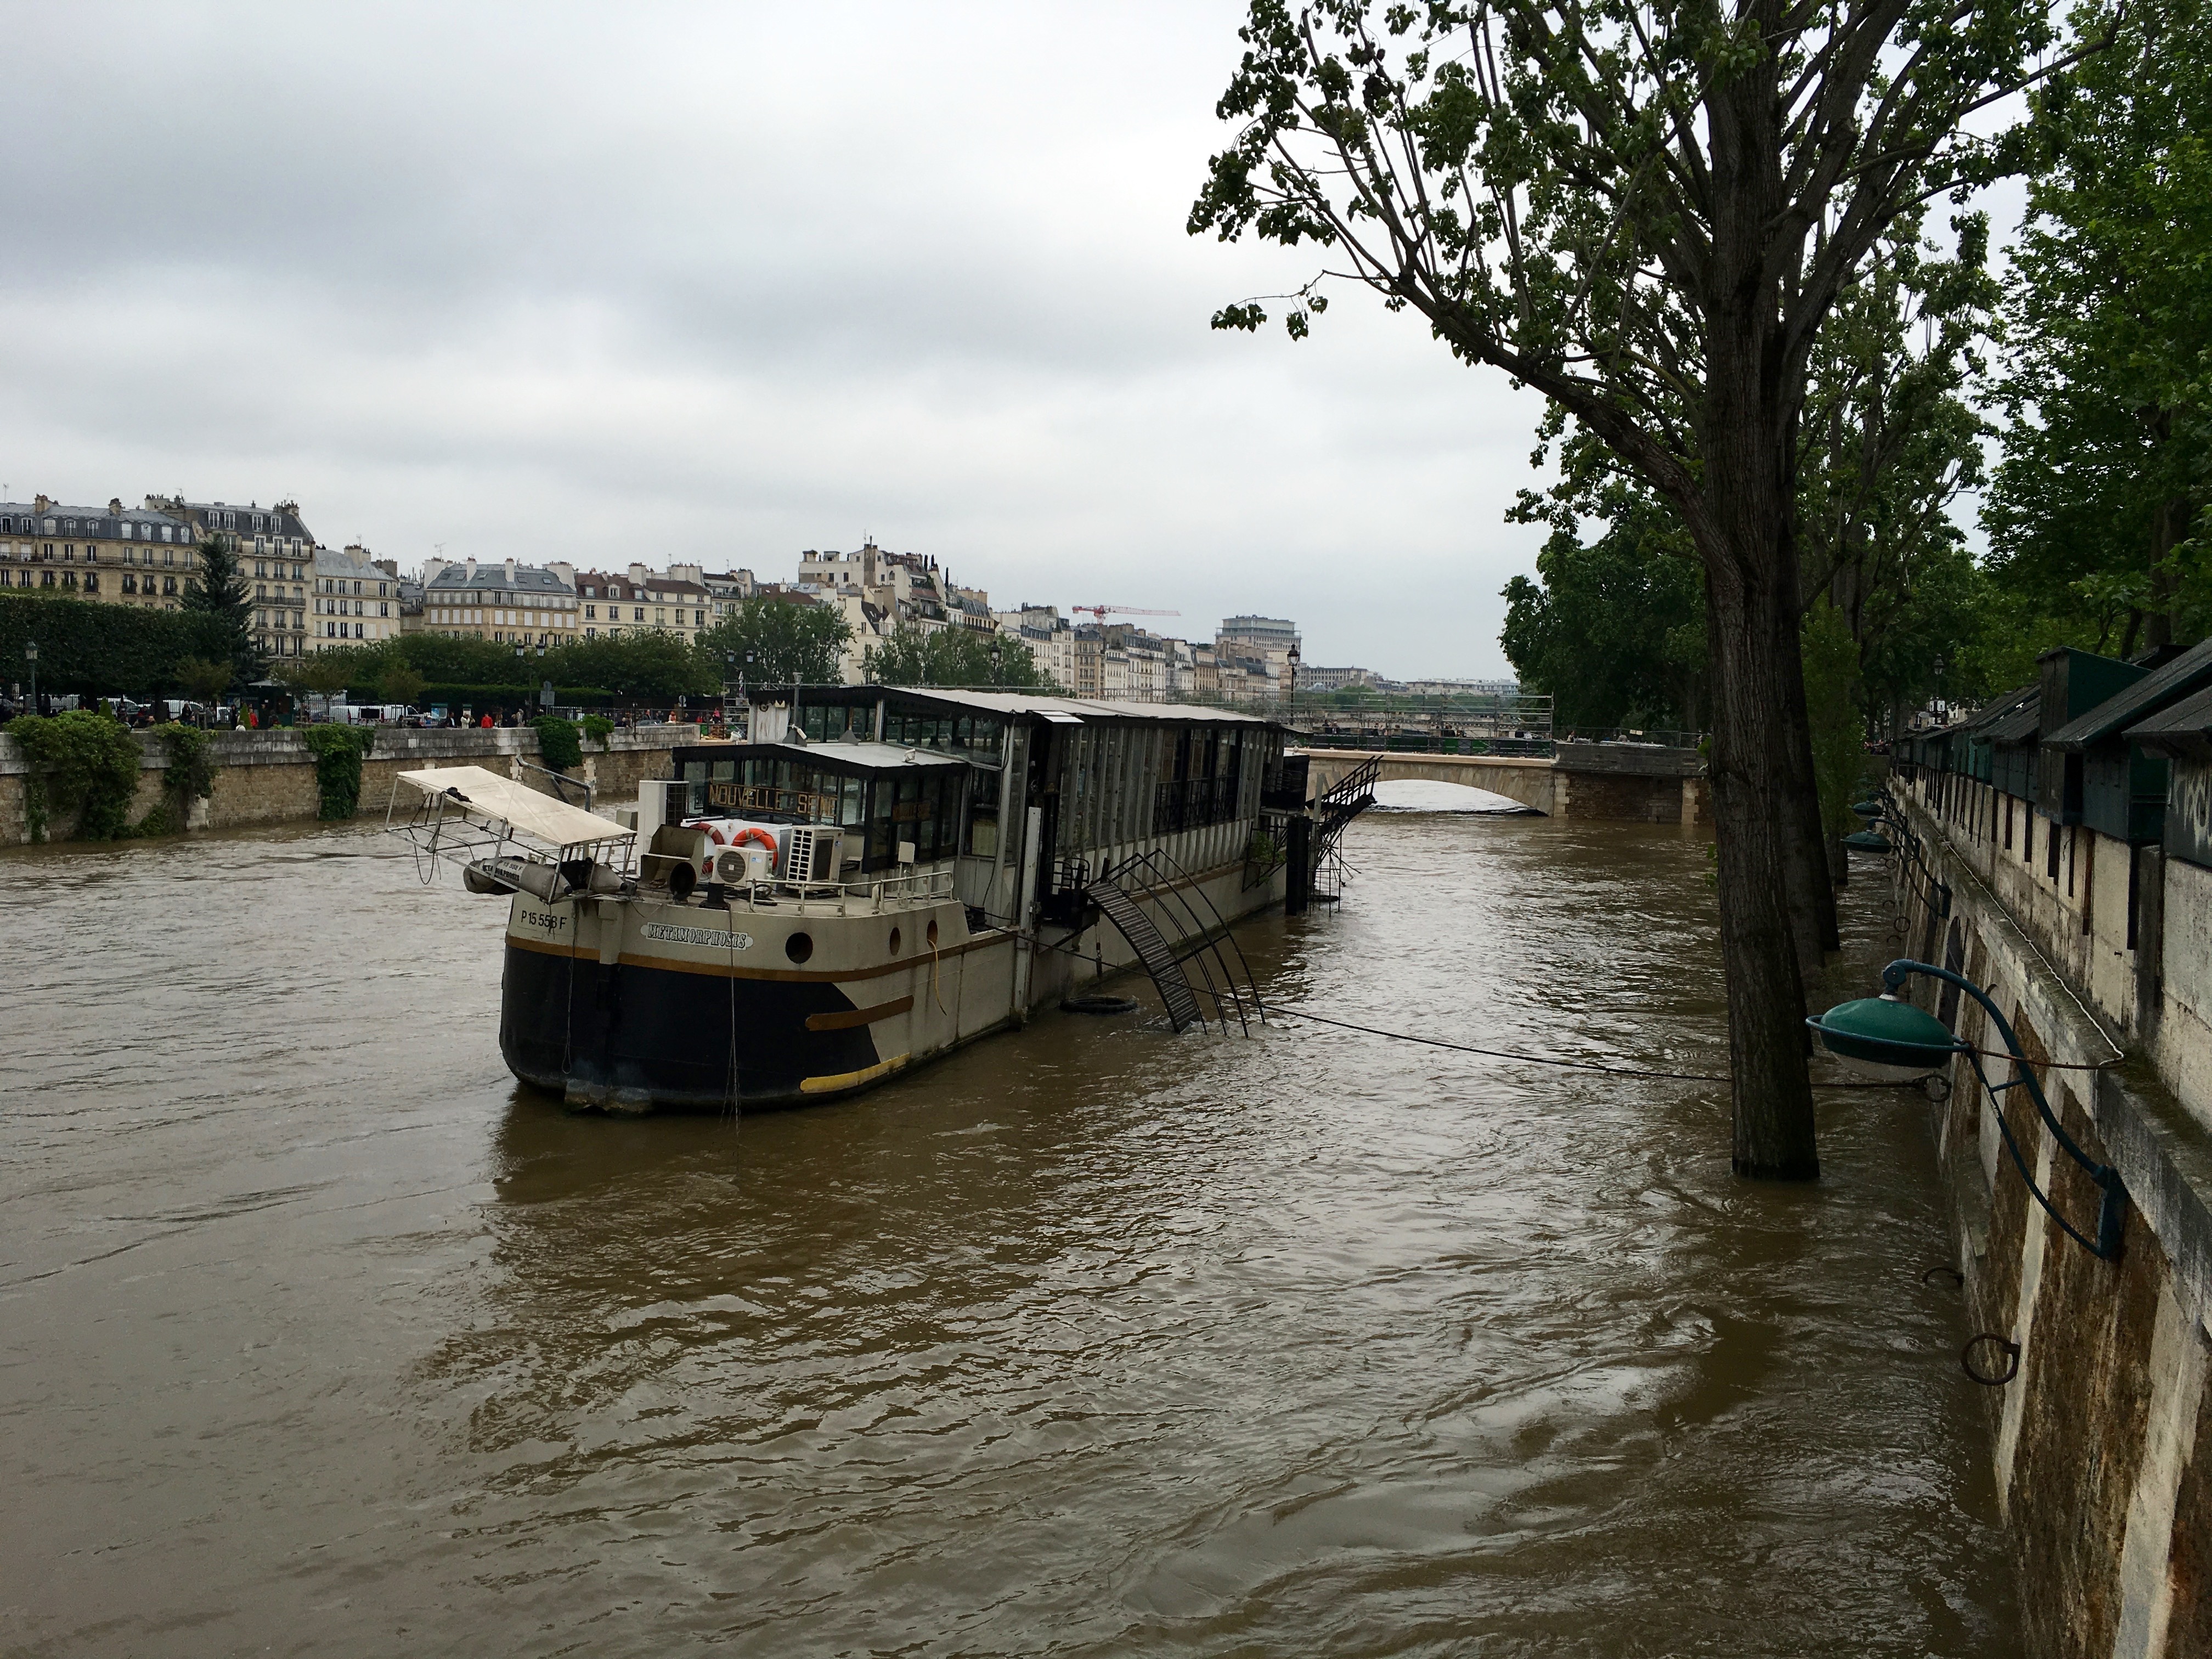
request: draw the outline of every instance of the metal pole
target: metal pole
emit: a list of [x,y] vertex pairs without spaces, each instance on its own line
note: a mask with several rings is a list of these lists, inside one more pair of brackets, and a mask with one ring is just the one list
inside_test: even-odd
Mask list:
[[[1901,991],[1907,978],[1916,972],[1957,987],[1984,1008],[2014,1062],[2017,1076],[2005,1085],[1988,1085],[1993,1097],[2003,1088],[2025,1085],[2041,1119],[2062,1149],[2088,1174],[2102,1193],[2096,1241],[2092,1243],[2074,1231],[2039,1191],[2016,1145],[2010,1148],[2031,1190],[2066,1230],[2106,1261],[2119,1255],[2128,1201],[2124,1182],[2116,1169],[2094,1162],[2071,1137],[2050,1107],[2017,1036],[1999,1007],[1981,987],[1962,975],[1948,969],[1911,959],[1897,959],[1887,965],[1881,978],[1885,991],[1893,995]],[[2009,1146],[2012,1139],[1999,1102],[1997,1114]]]

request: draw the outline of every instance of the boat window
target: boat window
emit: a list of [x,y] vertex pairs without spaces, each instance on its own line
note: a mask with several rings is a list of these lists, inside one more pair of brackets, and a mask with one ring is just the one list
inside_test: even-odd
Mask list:
[[841,794],[841,809],[838,821],[842,825],[848,827],[861,824],[864,817],[864,781],[857,777],[848,777],[842,781]]
[[1012,780],[1010,809],[1014,822],[1000,838],[1000,854],[1002,863],[1011,864],[1019,855],[1019,844],[1025,831],[1024,796],[1024,790],[1030,740],[1026,730],[1018,727],[1014,730],[1009,752],[1008,776]]
[[965,823],[963,851],[969,856],[995,860],[1000,851],[1000,775],[994,771],[978,771],[971,776],[972,797]]
[[864,869],[872,871],[889,867],[896,853],[892,835],[895,779],[878,779],[872,782]]

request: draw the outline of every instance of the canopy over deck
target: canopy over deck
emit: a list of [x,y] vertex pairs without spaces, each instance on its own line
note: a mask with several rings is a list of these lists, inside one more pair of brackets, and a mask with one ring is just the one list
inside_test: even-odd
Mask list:
[[497,820],[512,830],[555,848],[588,846],[609,841],[634,839],[634,832],[595,814],[546,796],[524,784],[473,765],[401,772],[396,777],[444,806],[447,803],[477,818]]

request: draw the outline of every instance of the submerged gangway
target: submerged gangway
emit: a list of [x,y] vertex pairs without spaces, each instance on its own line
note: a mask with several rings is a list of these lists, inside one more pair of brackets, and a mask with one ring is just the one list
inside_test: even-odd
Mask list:
[[[1157,988],[1175,1031],[1218,1022],[1225,1036],[1232,1017],[1244,1033],[1265,1018],[1256,984],[1231,932],[1200,885],[1167,854],[1158,850],[1134,855],[1103,868],[1083,885],[1084,896],[1119,932]],[[1210,1018],[1200,1001],[1201,994],[1212,1006]]]

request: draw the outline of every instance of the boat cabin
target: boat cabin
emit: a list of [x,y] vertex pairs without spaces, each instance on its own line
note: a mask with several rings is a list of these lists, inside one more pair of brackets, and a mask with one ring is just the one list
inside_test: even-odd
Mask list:
[[[775,878],[868,884],[906,874],[946,873],[964,904],[1003,926],[1019,919],[1025,896],[1043,902],[1090,873],[1139,852],[1163,852],[1193,874],[1248,858],[1255,841],[1267,842],[1263,818],[1304,805],[1285,797],[1285,729],[1259,716],[1198,705],[1111,703],[1039,694],[860,686],[801,688],[797,703],[757,701],[750,712],[753,741],[704,742],[677,750],[668,821],[700,829],[710,859],[735,848]],[[802,848],[805,868],[793,867],[793,846]]]

